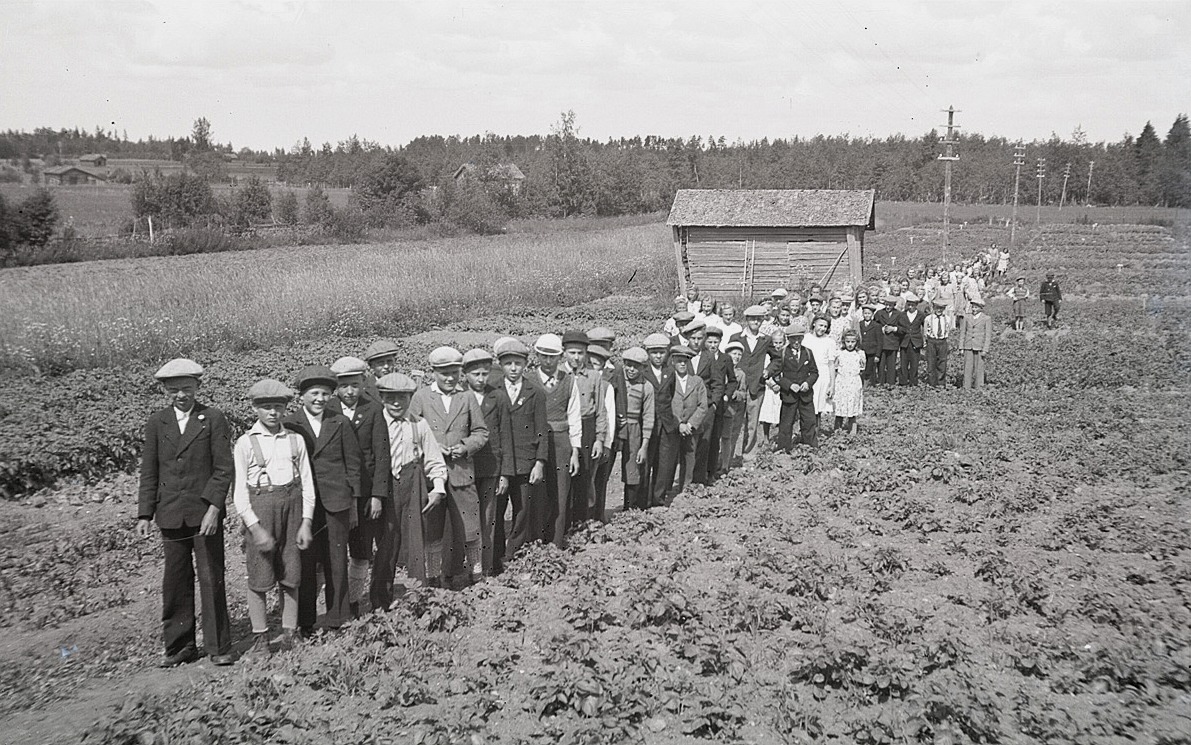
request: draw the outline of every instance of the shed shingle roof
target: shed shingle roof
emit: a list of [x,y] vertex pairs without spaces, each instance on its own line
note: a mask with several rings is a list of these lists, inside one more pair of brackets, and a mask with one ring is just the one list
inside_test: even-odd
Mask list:
[[43,175],[50,176],[61,176],[73,171],[79,172],[96,179],[106,180],[106,177],[96,172],[76,166],[68,166],[62,166],[47,168],[42,171]]
[[684,189],[677,192],[666,224],[674,226],[759,227],[814,227],[863,226],[869,229],[875,229],[875,190],[738,190]]

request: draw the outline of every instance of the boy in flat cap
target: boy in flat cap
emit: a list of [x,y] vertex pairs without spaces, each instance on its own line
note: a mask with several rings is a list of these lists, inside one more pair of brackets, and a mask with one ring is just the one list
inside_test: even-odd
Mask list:
[[196,401],[203,368],[189,359],[175,359],[165,364],[155,375],[170,405],[150,416],[144,428],[144,449],[140,472],[137,533],[144,538],[150,535],[152,521],[156,521],[163,537],[162,619],[165,654],[162,666],[173,666],[197,659],[194,584],[197,573],[202,610],[204,647],[215,665],[231,665],[231,636],[224,577],[223,516],[227,491],[233,475],[229,427],[223,412]]
[[583,427],[582,422],[580,392],[572,376],[560,366],[563,353],[562,339],[554,334],[542,334],[534,345],[538,366],[536,373],[529,378],[531,382],[545,391],[547,424],[549,432],[549,456],[546,467],[545,490],[547,497],[539,527],[542,540],[564,548],[567,527],[571,524],[572,506],[572,479],[579,474]]
[[[392,510],[383,511],[369,598],[374,608],[389,608],[394,599],[394,580],[399,557],[403,555],[409,576],[421,582],[441,576],[441,553],[432,568],[427,551],[427,523],[434,519],[427,514],[439,509],[446,496],[447,466],[438,443],[425,420],[408,412],[416,390],[424,390],[413,379],[401,373],[390,373],[377,380],[377,387],[384,409],[383,416],[390,444],[391,491]],[[433,482],[433,488],[427,491],[427,481]]]
[[717,476],[721,418],[723,412],[724,394],[729,370],[725,366],[726,358],[719,350],[723,330],[717,327],[709,327],[702,332],[699,345],[690,347],[695,353],[691,360],[691,372],[702,380],[707,391],[708,411],[697,441],[692,482],[705,485],[712,483]]
[[[767,372],[768,377],[778,387],[782,404],[778,430],[777,447],[787,452],[791,451],[796,443],[817,447],[817,424],[815,412],[813,387],[818,379],[818,371],[813,354],[800,343],[808,330],[805,318],[797,317],[785,331],[788,343],[780,359],[773,360]],[[796,422],[800,425],[800,436],[796,441],[793,435],[793,429]]]
[[298,624],[298,593],[303,571],[301,554],[309,551],[313,539],[312,527],[316,503],[313,478],[305,440],[282,426],[282,417],[294,392],[278,381],[266,378],[254,384],[248,392],[257,421],[236,443],[233,452],[235,475],[233,489],[234,503],[246,535],[244,550],[248,577],[248,611],[254,637],[251,655],[269,655],[267,593],[277,586],[281,588],[281,612],[285,646],[292,646],[296,639]]
[[[500,474],[496,490],[497,498],[481,516],[486,544],[492,546],[492,558],[484,567],[496,575],[501,572],[505,561],[510,560],[523,545],[539,538],[544,515],[548,513],[545,490],[538,487],[545,481],[551,449],[551,434],[547,419],[547,395],[544,389],[526,381],[525,372],[531,350],[516,338],[497,340],[494,351],[502,371],[501,382],[496,388],[499,451],[501,455]],[[513,519],[511,536],[506,544],[504,513],[511,500]]]
[[875,313],[874,319],[881,329],[881,338],[882,342],[880,364],[880,377],[877,382],[892,387],[896,385],[899,366],[898,356],[905,334],[905,330],[900,322],[900,313],[896,308],[899,298],[892,295],[887,295],[882,298],[885,307]]
[[949,338],[953,328],[953,323],[950,317],[946,315],[947,303],[936,299],[932,304],[933,313],[924,320],[925,352],[927,375],[927,383],[934,387],[946,382],[947,367],[949,352]]
[[363,388],[366,395],[374,400],[379,401],[376,385],[378,379],[396,370],[396,359],[399,349],[396,343],[390,339],[383,339],[375,341],[364,351],[363,358],[371,370],[364,378]]
[[369,369],[363,360],[352,357],[342,357],[330,367],[337,381],[334,397],[327,402],[327,410],[342,415],[351,422],[361,450],[361,491],[357,503],[357,524],[349,533],[348,601],[351,614],[358,617],[361,603],[369,589],[369,575],[382,509],[389,509],[390,479],[389,446],[380,403],[375,392],[370,396],[364,392],[364,381]]
[[617,405],[614,378],[619,372],[611,362],[611,351],[602,344],[590,343],[586,350],[591,373],[598,378],[597,405],[603,405],[606,426],[602,444],[602,453],[598,459],[593,458],[592,488],[587,507],[588,519],[595,519],[602,522],[606,521],[606,504],[607,486],[615,459],[616,451]]
[[646,380],[654,390],[655,420],[649,447],[647,464],[648,474],[647,501],[646,506],[659,506],[665,504],[665,495],[670,490],[671,483],[658,483],[662,431],[673,431],[677,429],[671,405],[673,389],[674,370],[669,363],[670,351],[673,345],[668,337],[663,334],[649,334],[643,341],[642,345],[649,359],[649,363],[642,371]]
[[690,363],[695,351],[686,345],[676,345],[670,351],[670,363],[674,373],[671,385],[671,408],[675,427],[670,430],[665,422],[659,435],[660,440],[658,475],[654,487],[654,504],[664,504],[668,495],[663,488],[673,485],[677,469],[678,478],[673,490],[675,494],[680,493],[693,475],[696,446],[700,430],[708,413],[707,392],[702,380],[697,375],[691,374]]
[[352,530],[357,526],[357,501],[363,493],[361,482],[362,457],[360,443],[352,423],[343,416],[326,409],[339,383],[335,375],[327,366],[311,365],[300,371],[296,380],[301,408],[284,419],[282,425],[301,436],[310,455],[316,498],[314,521],[314,542],[311,549],[302,553],[302,573],[304,580],[299,590],[299,626],[304,636],[312,635],[317,618],[317,570],[322,566],[325,586],[326,626],[336,630],[352,618],[348,595],[348,544]]
[[1045,324],[1048,329],[1053,328],[1057,322],[1062,299],[1060,287],[1055,279],[1055,273],[1047,273],[1045,281],[1040,286],[1039,299],[1044,303]]
[[729,375],[725,387],[725,400],[723,422],[721,426],[718,471],[721,475],[731,468],[744,423],[746,403],[748,399],[747,378],[740,365],[744,352],[743,344],[737,339],[728,343],[723,355],[724,365]]
[[[500,384],[499,376],[492,375],[494,358],[487,350],[476,348],[463,354],[462,374],[470,395],[476,399],[489,432],[487,442],[473,455],[473,466],[479,506],[479,523],[481,550],[481,567],[479,572],[462,565],[466,555],[463,537],[453,535],[450,545],[452,574],[472,573],[471,582],[479,581],[481,573],[487,576],[494,576],[494,531],[486,524],[485,516],[495,513],[502,458],[500,450],[502,443],[500,431],[498,390],[495,386]],[[503,524],[503,511],[500,518]]]
[[446,529],[449,521],[452,536],[459,536],[464,547],[464,565],[469,573],[482,574],[479,501],[476,489],[473,457],[489,440],[489,431],[480,405],[472,394],[459,389],[464,355],[451,347],[438,347],[430,353],[428,360],[431,370],[432,383],[413,394],[408,413],[425,420],[440,447],[448,470],[446,498],[441,505],[435,505],[427,512],[425,521],[428,582],[435,586],[463,581],[451,572],[458,570],[444,561]]
[[980,298],[972,298],[970,302],[970,314],[961,329],[959,349],[964,353],[964,365],[963,388],[977,390],[983,387],[985,380],[985,357],[989,350],[993,332],[991,318],[984,313],[984,301]]
[[569,373],[579,394],[582,432],[580,453],[580,469],[578,474],[572,478],[571,521],[570,528],[589,519],[602,519],[602,515],[590,514],[596,501],[594,491],[595,464],[602,460],[608,433],[607,411],[604,398],[601,374],[590,367],[587,358],[589,343],[585,332],[577,330],[568,330],[562,336],[565,370]]
[[765,385],[766,360],[770,349],[770,337],[759,334],[766,311],[763,306],[755,305],[745,309],[745,330],[733,337],[730,341],[740,341],[743,351],[743,356],[739,365],[746,375],[748,395],[741,448],[735,455],[741,455],[751,452],[756,445],[761,405],[764,397]]
[[621,456],[621,468],[624,487],[624,510],[649,508],[650,504],[649,479],[649,452],[656,419],[654,388],[646,379],[644,372],[650,365],[650,356],[642,347],[634,347],[625,351],[622,357],[622,388],[624,397],[623,414],[618,413],[617,441]]

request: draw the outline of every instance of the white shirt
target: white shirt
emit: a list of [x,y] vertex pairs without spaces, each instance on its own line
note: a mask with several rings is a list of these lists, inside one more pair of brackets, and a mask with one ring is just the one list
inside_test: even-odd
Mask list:
[[691,358],[690,365],[690,369],[694,374],[698,369],[699,363],[701,356],[702,352],[701,351],[695,355]]
[[179,410],[175,407],[174,412],[175,413],[180,433],[184,433],[192,412],[193,412],[193,407],[189,410],[184,412]]
[[472,392],[476,399],[477,403],[482,405],[484,400],[484,393],[477,391],[472,390]]
[[523,382],[520,378],[515,384],[509,382],[507,377],[504,382],[507,394],[511,403],[515,405],[520,397]]
[[341,402],[341,409],[342,413],[346,418],[350,420],[354,420],[354,416],[356,407],[349,407]]
[[435,389],[439,394],[441,398],[444,410],[449,413],[452,395],[452,392],[445,392],[435,383]]
[[608,423],[607,434],[605,440],[605,446],[610,449],[615,445],[616,439],[616,426],[617,422],[616,415],[615,392],[613,386],[609,384],[606,389],[605,394],[605,411]]
[[651,369],[655,378],[660,381],[662,379],[663,373],[662,368],[656,367],[651,364]]
[[[249,431],[238,439],[233,449],[233,457],[235,468],[235,482],[233,488],[233,504],[247,529],[260,522],[250,505],[249,486],[283,486],[292,482],[296,476],[301,481],[303,518],[313,519],[315,507],[315,490],[308,455],[302,437],[281,427],[277,433],[271,433],[258,420]],[[253,437],[258,442],[265,460],[263,469],[256,461],[252,444]]]
[[720,345],[720,351],[724,352],[731,339],[735,334],[743,332],[743,327],[735,322],[725,324],[721,323],[720,326],[723,330],[723,336]]
[[676,382],[678,386],[680,392],[685,395],[687,391],[687,384],[689,376],[676,376]]
[[[568,438],[572,447],[577,448],[582,447],[582,402],[578,384],[572,380],[571,391],[567,406]],[[539,368],[537,372],[543,387],[549,390],[546,385],[549,380],[553,379],[557,382],[557,378],[546,374]]]
[[755,351],[756,346],[760,337],[759,335],[753,334],[750,331],[746,330],[740,333],[748,346],[750,352]]
[[321,414],[315,416],[303,407],[303,411],[309,423],[315,438],[319,437],[321,433],[321,428],[323,420],[323,415]]

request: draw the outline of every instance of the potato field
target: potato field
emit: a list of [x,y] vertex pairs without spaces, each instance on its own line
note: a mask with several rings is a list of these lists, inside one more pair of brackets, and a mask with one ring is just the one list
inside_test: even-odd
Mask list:
[[[988,303],[996,328],[983,391],[921,387],[867,391],[859,435],[828,434],[818,449],[764,455],[710,487],[692,486],[667,508],[624,513],[580,531],[566,550],[535,545],[496,578],[461,591],[413,587],[391,607],[266,661],[216,668],[206,661],[160,671],[160,540],[135,537],[136,467],[144,418],[161,403],[151,379],[152,361],[44,377],[14,372],[0,406],[0,511],[0,741],[16,743],[543,743],[1060,743],[1172,745],[1191,741],[1191,295],[1191,222],[1184,212],[1172,229],[1154,225],[1046,225],[1019,232],[1009,274],[1025,274],[1033,294],[1047,271],[1055,272],[1065,294],[1060,328],[1045,331],[1038,302],[1025,332],[1013,332],[1003,288]],[[421,367],[429,349],[448,342],[466,350],[507,334],[529,339],[542,332],[605,325],[617,330],[619,352],[662,325],[670,297],[609,288],[610,297],[568,306],[475,312],[400,340],[403,365]],[[358,353],[373,337],[332,337],[270,349],[231,349],[207,355],[203,396],[242,429],[250,421],[241,393],[258,376],[287,377],[302,364]],[[945,256],[938,223],[874,233],[865,243],[865,276],[892,265],[959,261],[1010,237],[1001,226],[953,228]],[[238,652],[250,643],[240,531],[227,529],[228,597]],[[962,372],[962,357],[952,350],[950,373]]]

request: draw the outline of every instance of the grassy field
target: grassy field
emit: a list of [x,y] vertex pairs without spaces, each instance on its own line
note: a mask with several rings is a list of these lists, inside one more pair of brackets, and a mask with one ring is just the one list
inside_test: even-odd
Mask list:
[[656,224],[607,229],[593,229],[373,245],[286,247],[234,253],[134,259],[0,270],[0,371],[46,371],[107,366],[195,353],[205,349],[251,349],[322,337],[406,333],[497,309],[569,305],[617,293],[668,295],[674,287],[673,257],[668,231]]
[[[1147,206],[1111,207],[1068,205],[1062,208],[1044,205],[1041,211],[1042,224],[1091,223],[1161,224],[1169,226],[1180,218],[1185,219],[1191,210]],[[887,230],[929,223],[941,223],[943,218],[943,203],[891,202],[877,200],[877,230]],[[949,219],[956,228],[966,223],[970,225],[999,225],[1006,228],[1012,215],[1012,204],[951,204]],[[1018,229],[1035,227],[1038,223],[1036,206],[1020,203],[1018,210]]]

